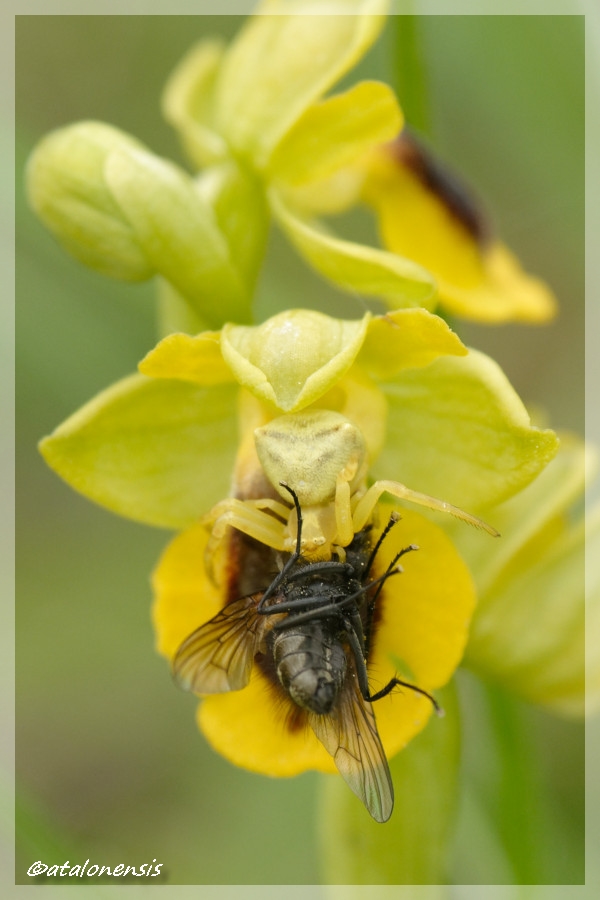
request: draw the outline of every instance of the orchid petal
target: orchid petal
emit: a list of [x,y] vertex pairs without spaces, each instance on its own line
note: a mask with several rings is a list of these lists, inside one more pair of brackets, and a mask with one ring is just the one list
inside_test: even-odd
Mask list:
[[425,368],[406,370],[380,386],[388,402],[388,433],[383,451],[373,465],[373,478],[395,478],[413,489],[445,500],[471,512],[508,498],[529,484],[543,469],[557,451],[558,439],[553,431],[532,427],[526,410],[500,368],[487,356],[472,350],[467,357],[442,356]]
[[489,323],[515,320],[542,322],[552,318],[556,310],[556,302],[550,290],[540,281],[525,274],[517,260],[498,240],[493,239],[477,205],[453,176],[437,163],[424,147],[406,132],[399,139],[375,152],[365,165],[367,174],[362,197],[376,212],[384,246],[403,257],[408,257],[429,270],[436,279],[441,303],[454,314]]
[[224,43],[218,40],[206,40],[198,43],[183,57],[167,81],[162,98],[162,111],[167,121],[178,131],[185,149],[191,159],[200,167],[210,165],[225,158],[227,154],[227,143],[214,129],[213,89],[225,49]]
[[236,403],[237,386],[225,385],[204,388],[183,382],[157,379],[134,375],[119,382],[101,393],[68,419],[39,444],[41,452],[50,467],[80,493],[103,506],[128,518],[164,528],[182,528],[195,521],[228,493],[235,454],[237,435]]
[[324,93],[361,58],[377,36],[384,22],[383,15],[387,7],[385,0],[330,0],[325,9],[321,3],[271,1],[263,4],[256,15],[250,19],[229,49],[221,69],[215,91],[218,130],[226,136],[235,152],[248,156],[259,169],[266,165],[274,148],[307,108]]
[[220,348],[220,332],[205,332],[196,336],[184,334],[172,334],[163,339],[139,364],[139,371],[144,375],[155,378],[177,379],[205,386],[229,383],[234,381],[231,371],[223,359]]
[[329,177],[338,170],[351,165],[373,146],[391,140],[402,128],[402,116],[394,94],[388,86],[379,82],[361,82],[346,92],[327,99],[310,107],[296,123],[277,147],[270,161],[269,170],[271,177],[293,186],[318,181]]
[[358,359],[359,365],[374,379],[387,380],[405,368],[420,368],[428,365],[440,356],[449,355],[465,356],[469,352],[457,336],[442,319],[423,309],[403,309],[373,319],[369,324],[367,335]]
[[382,298],[393,308],[417,306],[432,307],[436,302],[435,284],[427,271],[409,259],[364,245],[343,240],[332,236],[319,224],[299,217],[285,201],[280,193],[270,190],[270,200],[273,211],[279,223],[299,252],[314,269],[337,286],[349,292]]

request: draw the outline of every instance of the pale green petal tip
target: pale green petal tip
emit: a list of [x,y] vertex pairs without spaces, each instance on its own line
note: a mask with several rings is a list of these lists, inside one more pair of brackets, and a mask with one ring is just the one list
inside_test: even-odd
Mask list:
[[271,177],[294,186],[324,181],[341,169],[352,166],[372,148],[392,140],[401,130],[404,121],[396,98],[390,87],[377,81],[365,81],[344,92],[312,105],[298,121],[275,150],[269,165]]
[[321,223],[302,218],[287,202],[281,192],[271,188],[269,198],[274,215],[296,249],[314,269],[343,290],[383,299],[391,309],[420,306],[430,309],[438,303],[434,279],[428,271],[412,261],[392,253],[335,237],[328,233]]
[[344,320],[334,319],[321,313],[305,310],[293,310],[279,314],[257,327],[226,325],[222,333],[221,349],[224,357],[240,383],[260,399],[285,412],[297,411],[312,403],[329,390],[347,371],[355,360],[366,335],[370,314],[366,313],[362,320]]
[[225,50],[224,42],[215,39],[200,42],[192,47],[170,76],[164,88],[161,105],[165,119],[178,131],[184,147],[193,162],[200,166],[209,165],[224,158],[227,153],[227,145],[223,137],[214,130],[212,119],[213,93],[214,85]]
[[[556,432],[551,429],[544,429],[533,426],[527,410],[499,365],[487,355],[471,349],[468,355],[459,365],[463,365],[475,384],[478,380],[483,390],[493,401],[495,410],[490,403],[490,422],[500,417],[505,419],[506,439],[512,441],[513,475],[506,486],[506,494],[498,497],[495,502],[500,502],[521,490],[535,478],[557,454],[560,446],[560,439]],[[493,459],[493,449],[490,445],[488,435],[482,430],[479,449],[473,451]],[[481,425],[486,426],[486,415],[481,416]]]
[[398,310],[372,319],[369,325],[368,332],[358,360],[362,368],[373,378],[382,381],[392,378],[403,369],[424,367],[443,355],[466,356],[469,351],[444,320],[422,308]]
[[274,149],[307,108],[329,90],[364,54],[377,37],[384,23],[382,12],[387,7],[378,0],[330,2],[295,2],[272,2],[262,5],[237,36],[226,54],[215,89],[218,131],[225,135],[232,148],[260,171],[264,170]]
[[234,381],[233,375],[222,356],[220,346],[220,336],[218,332],[205,332],[195,336],[179,333],[169,335],[144,357],[138,366],[140,373],[149,377],[183,380],[203,385],[210,385],[230,383]]

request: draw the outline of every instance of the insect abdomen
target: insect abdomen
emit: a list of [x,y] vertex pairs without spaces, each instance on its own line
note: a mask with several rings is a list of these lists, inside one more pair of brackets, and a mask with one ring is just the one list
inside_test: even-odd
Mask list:
[[320,715],[329,713],[334,706],[344,681],[346,670],[346,657],[343,647],[334,635],[326,633],[318,623],[310,623],[297,626],[274,633],[273,646],[273,654],[279,680],[294,702],[300,706]]

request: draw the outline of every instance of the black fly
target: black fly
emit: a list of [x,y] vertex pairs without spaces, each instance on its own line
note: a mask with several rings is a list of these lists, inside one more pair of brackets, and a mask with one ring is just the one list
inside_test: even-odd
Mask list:
[[181,687],[202,695],[238,690],[247,685],[256,658],[264,659],[289,698],[305,712],[310,726],[331,756],[344,779],[378,822],[388,821],[393,807],[393,787],[385,754],[380,740],[371,703],[387,695],[395,686],[403,686],[426,696],[440,712],[434,697],[416,686],[394,677],[376,694],[369,690],[367,669],[377,601],[385,581],[402,570],[396,565],[402,555],[417,548],[412,544],[399,552],[381,577],[370,579],[370,572],[384,537],[399,518],[393,515],[374,547],[370,547],[368,528],[357,534],[346,550],[346,561],[307,562],[301,555],[302,514],[296,492],[282,483],[293,499],[298,519],[297,547],[267,589],[230,602],[208,622],[192,633],[181,645],[174,659],[174,674]]

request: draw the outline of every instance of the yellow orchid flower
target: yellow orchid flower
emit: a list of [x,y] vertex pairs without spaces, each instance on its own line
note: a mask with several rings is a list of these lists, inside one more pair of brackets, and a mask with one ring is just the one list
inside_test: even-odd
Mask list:
[[[40,444],[47,463],[76,490],[106,508],[140,522],[177,531],[153,572],[153,620],[158,648],[181,687],[199,696],[197,722],[208,743],[227,760],[250,771],[284,777],[310,770],[322,771],[319,824],[329,880],[425,884],[453,879],[446,866],[459,783],[468,805],[479,786],[465,767],[486,726],[474,723],[470,687],[484,697],[485,713],[500,729],[524,700],[558,715],[577,718],[599,706],[600,668],[592,639],[584,670],[581,493],[586,452],[574,439],[535,427],[499,367],[485,355],[466,348],[434,309],[484,322],[545,321],[553,315],[556,302],[544,284],[528,276],[491,231],[468,194],[406,127],[395,94],[386,84],[368,80],[348,87],[347,75],[380,34],[387,6],[382,0],[267,0],[230,43],[203,40],[179,65],[164,91],[163,108],[199,173],[192,176],[109,124],[85,122],[59,129],[41,142],[28,165],[28,193],[34,209],[72,255],[103,274],[132,282],[159,278],[165,337],[129,376],[92,399]],[[350,320],[294,308],[262,321],[273,309],[308,302],[283,288],[275,297],[267,277],[256,292],[271,220],[281,228],[309,266],[348,294],[380,300],[389,312]],[[519,765],[522,733],[517,729],[490,741],[483,764],[501,763],[507,784],[491,843],[524,880],[543,866],[521,864],[532,845],[513,808],[536,807],[524,786],[538,759]],[[346,240],[329,228],[332,217],[363,204],[379,226],[381,247]],[[335,661],[323,667],[338,693],[309,687],[316,666],[284,665],[291,638],[324,647]],[[586,626],[597,630],[598,585],[591,584]],[[586,531],[593,552],[599,531],[595,512]],[[241,637],[233,645],[225,638],[232,623]],[[439,703],[447,716],[431,717]]]
[[[399,677],[404,690],[402,703],[392,691],[377,700],[377,725],[368,725],[372,741],[359,768],[339,761],[340,740],[327,732],[305,732],[306,714],[297,711],[268,666],[247,668],[261,644],[244,649],[250,660],[232,679],[233,689],[186,673],[198,663],[194,629],[221,626],[220,612],[235,600],[242,626],[255,610],[254,595],[268,591],[281,552],[293,552],[305,562],[353,566],[360,596],[373,586],[360,578],[391,508],[379,503],[382,494],[487,527],[463,508],[477,509],[517,493],[543,469],[557,450],[556,435],[530,426],[527,414],[499,369],[487,357],[467,350],[442,320],[420,308],[350,322],[303,310],[287,311],[256,327],[228,325],[220,333],[167,336],[140,364],[141,375],[129,377],[98,396],[40,444],[46,461],[77,490],[117,512],[152,524],[184,529],[167,550],[155,574],[155,621],[160,649],[174,664],[183,682],[202,693],[218,692],[202,702],[198,722],[212,745],[238,765],[268,774],[290,775],[311,767],[330,772],[335,764],[378,821],[391,814],[391,791],[385,754],[393,757],[425,724],[432,710],[431,691],[446,683],[461,659],[474,602],[470,574],[439,527],[407,509],[375,555],[373,577],[384,581],[368,660],[380,691]],[[422,548],[402,575],[392,579],[386,566],[416,542]],[[360,781],[365,772],[379,772],[375,793]],[[369,724],[372,713],[357,700],[362,715]],[[247,628],[262,635],[258,618]],[[368,471],[377,479],[369,487]]]

